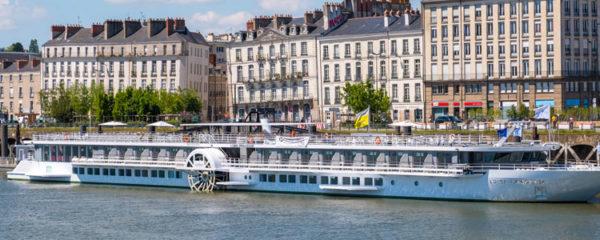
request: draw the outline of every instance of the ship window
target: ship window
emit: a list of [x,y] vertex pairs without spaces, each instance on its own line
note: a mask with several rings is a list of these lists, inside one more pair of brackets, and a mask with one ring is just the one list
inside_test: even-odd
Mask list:
[[352,180],[352,185],[360,185],[360,178],[358,177],[353,177]]
[[301,175],[300,178],[300,183],[302,184],[306,184],[308,181],[308,177],[305,175]]
[[116,170],[114,169],[110,169],[110,176],[115,176],[116,174]]
[[[383,178],[375,178],[375,186],[383,186]],[[393,182],[392,180],[392,184],[393,186]]]
[[124,176],[125,174],[125,169],[119,169],[118,174],[118,176]]
[[443,183],[441,182],[440,181],[438,185],[440,186],[438,187],[443,187]]
[[309,183],[312,184],[316,184],[317,182],[317,177],[315,176],[309,176]]
[[132,173],[131,169],[126,169],[126,176],[130,177],[131,175],[132,177]]
[[267,178],[267,175],[265,174],[260,174],[259,177],[259,181],[262,182],[266,182]]
[[109,169],[106,169],[106,168],[102,170],[102,175],[108,176],[109,174]]
[[418,180],[417,182],[416,180],[414,183],[415,186],[418,186],[419,184]]
[[79,168],[79,173],[80,175],[84,175],[85,173],[85,168]]
[[72,169],[73,174],[78,174],[78,169],[74,167]]
[[94,175],[100,175],[100,168],[94,168]]
[[135,177],[140,177],[141,175],[141,170],[137,169],[133,172],[135,173]]
[[269,176],[268,181],[271,182],[275,182],[276,180],[276,175],[274,174],[269,174]]
[[165,171],[164,170],[161,170],[158,172],[159,178],[165,178]]
[[331,176],[330,179],[330,184],[335,185],[339,184],[338,183],[338,177],[336,176]]
[[168,178],[174,178],[175,176],[175,172],[173,171],[168,171]]
[[174,174],[176,174],[176,177],[177,179],[181,178],[181,172],[178,171]]
[[329,177],[327,176],[321,176],[321,184],[329,184]]
[[364,183],[365,186],[372,186],[373,184],[373,178],[365,178]]
[[158,173],[157,170],[151,170],[151,177],[155,178],[158,177]]
[[287,181],[287,175],[279,175],[279,182],[284,183],[288,182]]
[[295,183],[296,181],[296,176],[294,175],[288,175],[288,183]]
[[350,185],[350,177],[343,177],[342,180],[342,184],[345,185]]
[[148,170],[142,170],[142,177],[148,177]]
[[87,168],[87,174],[89,175],[93,175],[93,168]]

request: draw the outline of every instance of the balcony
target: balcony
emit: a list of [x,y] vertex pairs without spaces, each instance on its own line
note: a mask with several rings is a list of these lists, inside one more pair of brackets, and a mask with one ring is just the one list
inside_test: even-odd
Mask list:
[[262,62],[266,60],[265,57],[260,54],[258,55],[257,55],[256,59],[258,60],[256,61]]
[[167,76],[167,72],[165,71],[161,71],[161,76]]
[[258,96],[252,96],[248,98],[238,98],[237,100],[238,104],[252,104],[269,102],[274,103],[295,101],[293,102],[304,101],[311,101],[316,98],[309,94],[303,95],[299,92],[293,93],[278,93],[274,95],[270,94],[263,94],[265,95],[258,94]]

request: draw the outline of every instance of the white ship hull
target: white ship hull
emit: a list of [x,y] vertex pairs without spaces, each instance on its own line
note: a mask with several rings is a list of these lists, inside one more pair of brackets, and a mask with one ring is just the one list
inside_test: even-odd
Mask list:
[[[560,169],[535,169],[487,170],[479,174],[437,175],[378,172],[363,172],[324,170],[286,170],[268,171],[234,168],[222,168],[229,174],[229,181],[218,183],[221,188],[229,190],[298,193],[335,195],[386,197],[476,201],[539,202],[590,202],[600,191],[600,169],[591,167],[575,167]],[[9,180],[42,181],[134,185],[189,188],[186,172],[179,168],[141,167],[128,167],[120,165],[89,166],[67,162],[21,161],[15,169],[7,174]],[[178,179],[167,174],[154,177],[119,176],[119,169],[142,169],[168,172],[181,171]],[[114,175],[87,175],[87,168],[114,169]],[[280,175],[295,176],[295,183],[280,182]],[[338,183],[323,182],[321,177],[337,177]],[[344,183],[344,177],[360,179],[358,184]],[[367,179],[382,179],[380,187],[372,183],[366,184]],[[304,176],[317,180],[311,182],[301,183],[300,178]],[[274,175],[275,181],[261,180],[261,175],[267,176]],[[85,174],[73,174],[74,169],[84,168]]]

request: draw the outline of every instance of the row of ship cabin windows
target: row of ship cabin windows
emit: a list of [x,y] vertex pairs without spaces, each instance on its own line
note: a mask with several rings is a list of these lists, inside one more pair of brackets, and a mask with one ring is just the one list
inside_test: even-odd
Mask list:
[[72,167],[72,173],[77,175],[104,176],[110,176],[133,177],[144,177],[161,178],[178,179],[182,178],[183,173],[179,171],[152,170],[140,169],[126,169],[104,168],[94,168]]
[[[339,180],[340,177],[336,176],[321,176],[319,184],[317,181],[317,176],[311,175],[299,175],[298,182],[301,184],[310,184],[333,185],[348,185],[361,186],[359,185],[368,186],[383,186],[383,178],[375,178],[367,177],[363,178],[357,177],[341,177],[341,183]],[[277,174],[259,174],[259,182],[267,182],[274,183],[278,181],[280,183],[296,183],[296,175]],[[245,176],[246,179],[249,176]]]

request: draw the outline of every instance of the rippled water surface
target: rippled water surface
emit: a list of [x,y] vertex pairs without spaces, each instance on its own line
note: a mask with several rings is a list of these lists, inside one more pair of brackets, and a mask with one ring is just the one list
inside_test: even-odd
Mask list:
[[4,173],[0,172],[0,239],[408,239],[600,239],[600,205],[590,204],[527,204],[429,201],[394,199],[334,197],[310,195],[232,192],[221,192],[210,194],[194,194],[184,189],[176,189],[70,184],[59,184],[7,181]]

